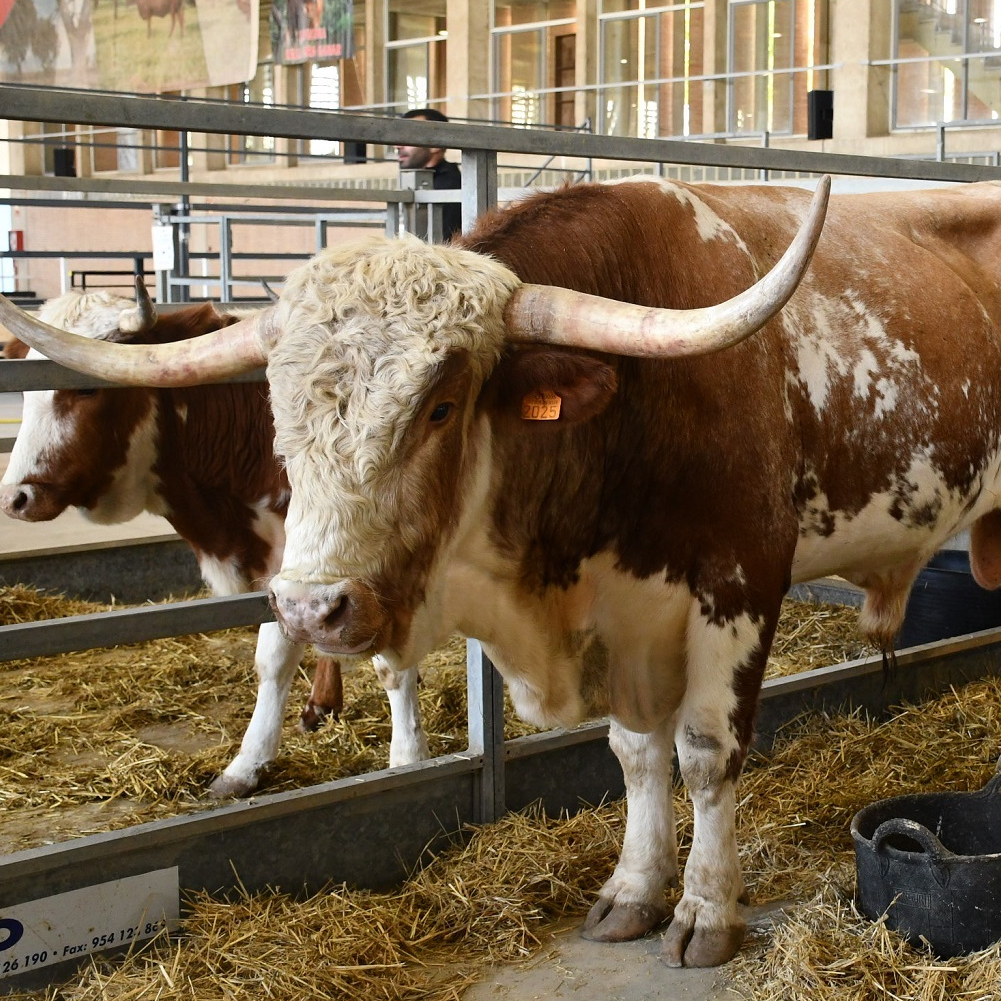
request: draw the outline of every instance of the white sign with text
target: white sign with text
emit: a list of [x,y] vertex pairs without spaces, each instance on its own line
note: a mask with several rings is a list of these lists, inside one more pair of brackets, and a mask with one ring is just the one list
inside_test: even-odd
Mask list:
[[19,975],[45,966],[108,949],[126,947],[175,926],[179,918],[179,878],[176,866],[83,888],[7,907],[0,906],[0,979]]

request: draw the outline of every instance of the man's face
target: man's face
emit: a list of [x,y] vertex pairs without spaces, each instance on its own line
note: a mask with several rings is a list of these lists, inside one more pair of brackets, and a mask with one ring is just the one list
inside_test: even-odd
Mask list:
[[400,169],[421,169],[427,167],[432,156],[436,151],[430,148],[417,146],[407,146],[399,145],[397,149]]
[[[415,146],[398,145],[397,150],[400,169],[421,169],[435,166],[442,158],[444,150],[440,148],[434,148]],[[423,116],[413,116],[413,120],[427,121]]]

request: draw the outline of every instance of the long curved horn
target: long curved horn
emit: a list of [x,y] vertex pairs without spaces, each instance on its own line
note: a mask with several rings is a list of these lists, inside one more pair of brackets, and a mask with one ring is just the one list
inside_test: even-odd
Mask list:
[[21,310],[0,294],[0,322],[21,340],[38,350],[48,358],[72,369],[115,383],[164,387],[197,385],[220,381],[264,365],[274,336],[273,306],[228,326],[196,338],[158,345],[134,345],[95,340],[58,329]]
[[797,288],[811,260],[825,220],[831,181],[824,175],[816,188],[807,217],[790,246],[775,267],[752,287],[717,306],[680,310],[638,306],[553,286],[523,285],[514,292],[506,307],[505,318],[510,339],[515,342],[557,344],[637,357],[679,357],[706,354],[729,347],[756,332],[781,310]]

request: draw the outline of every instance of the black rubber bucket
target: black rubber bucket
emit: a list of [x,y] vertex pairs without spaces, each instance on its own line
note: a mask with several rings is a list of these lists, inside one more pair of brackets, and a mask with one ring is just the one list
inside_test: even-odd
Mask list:
[[862,913],[875,921],[886,914],[887,925],[918,947],[926,940],[937,955],[943,958],[986,948],[1001,938],[1001,773],[996,774],[982,790],[973,792],[933,793],[903,796],[877,802],[857,812],[850,827],[855,844],[857,869],[857,904]]
[[969,553],[963,550],[941,550],[918,575],[908,599],[904,621],[895,647],[901,649],[1001,626],[1001,591],[986,591],[976,583],[970,570]]

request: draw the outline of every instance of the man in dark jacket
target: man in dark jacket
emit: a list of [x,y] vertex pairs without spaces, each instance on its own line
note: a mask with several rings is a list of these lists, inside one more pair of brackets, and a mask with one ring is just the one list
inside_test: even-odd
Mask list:
[[[397,150],[400,169],[429,169],[433,171],[432,185],[434,189],[459,189],[462,185],[459,165],[445,160],[445,148],[397,145]],[[461,205],[455,203],[443,205],[443,239],[446,243],[453,234],[462,231]],[[405,118],[441,122],[447,122],[448,118],[441,112],[431,108],[411,109],[402,116]]]

